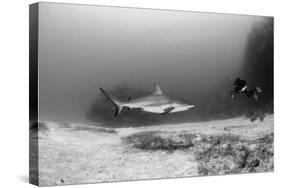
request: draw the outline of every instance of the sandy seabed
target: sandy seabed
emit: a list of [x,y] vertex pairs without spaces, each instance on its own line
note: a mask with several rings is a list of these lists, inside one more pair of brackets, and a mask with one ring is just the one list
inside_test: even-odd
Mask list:
[[187,149],[176,149],[171,152],[166,150],[150,150],[140,149],[125,141],[124,138],[140,133],[155,132],[160,132],[165,138],[174,137],[178,134],[186,133],[196,135],[195,141],[201,135],[218,135],[229,134],[236,135],[244,139],[251,140],[258,139],[267,134],[273,134],[274,115],[267,115],[263,122],[259,121],[252,122],[242,117],[224,120],[217,120],[206,122],[187,123],[131,128],[102,128],[97,124],[90,125],[74,124],[67,124],[52,122],[44,122],[45,129],[39,132],[39,182],[40,186],[53,185],[87,183],[118,181],[168,178],[194,176],[200,175],[198,172],[198,161],[196,160],[192,151]]

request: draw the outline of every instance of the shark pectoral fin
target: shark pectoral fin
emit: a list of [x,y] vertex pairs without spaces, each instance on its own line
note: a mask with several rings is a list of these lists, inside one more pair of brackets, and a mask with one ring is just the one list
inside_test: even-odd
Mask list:
[[169,107],[163,110],[165,111],[164,112],[160,114],[164,115],[170,113],[173,109],[174,111],[175,107]]

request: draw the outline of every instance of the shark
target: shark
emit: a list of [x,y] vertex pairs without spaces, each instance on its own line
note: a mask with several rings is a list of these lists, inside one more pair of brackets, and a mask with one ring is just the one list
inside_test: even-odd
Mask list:
[[186,111],[194,107],[195,107],[195,105],[184,99],[182,99],[174,97],[164,94],[160,87],[157,83],[155,83],[154,90],[154,92],[150,95],[134,99],[130,99],[127,101],[122,101],[117,98],[114,96],[108,93],[102,88],[100,88],[101,93],[105,95],[105,96],[115,107],[116,108],[114,116],[118,116],[121,112],[123,108],[132,109],[138,109],[142,111],[159,114],[163,115],[172,113]]

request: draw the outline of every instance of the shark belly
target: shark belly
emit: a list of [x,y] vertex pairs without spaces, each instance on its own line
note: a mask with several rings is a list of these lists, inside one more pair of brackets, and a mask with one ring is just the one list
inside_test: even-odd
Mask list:
[[165,108],[166,109],[171,107],[171,105],[163,105],[159,106],[143,106],[142,109],[144,111],[154,113],[158,113],[160,114],[165,112]]

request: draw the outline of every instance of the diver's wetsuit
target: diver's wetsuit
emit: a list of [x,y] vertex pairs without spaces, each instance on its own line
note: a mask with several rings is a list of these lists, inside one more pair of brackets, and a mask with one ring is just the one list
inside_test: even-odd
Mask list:
[[251,97],[253,95],[256,100],[258,100],[258,98],[257,93],[260,92],[258,93],[262,92],[260,88],[258,87],[255,88],[251,90],[248,90],[247,83],[246,81],[239,78],[236,78],[236,79],[233,84],[234,85],[234,89],[228,93],[232,96],[233,99],[235,94],[240,94],[244,93],[247,97]]
[[242,93],[248,90],[247,89],[246,81],[239,78],[238,78],[234,81],[233,85],[235,86],[234,91],[233,89],[234,94],[238,93]]

